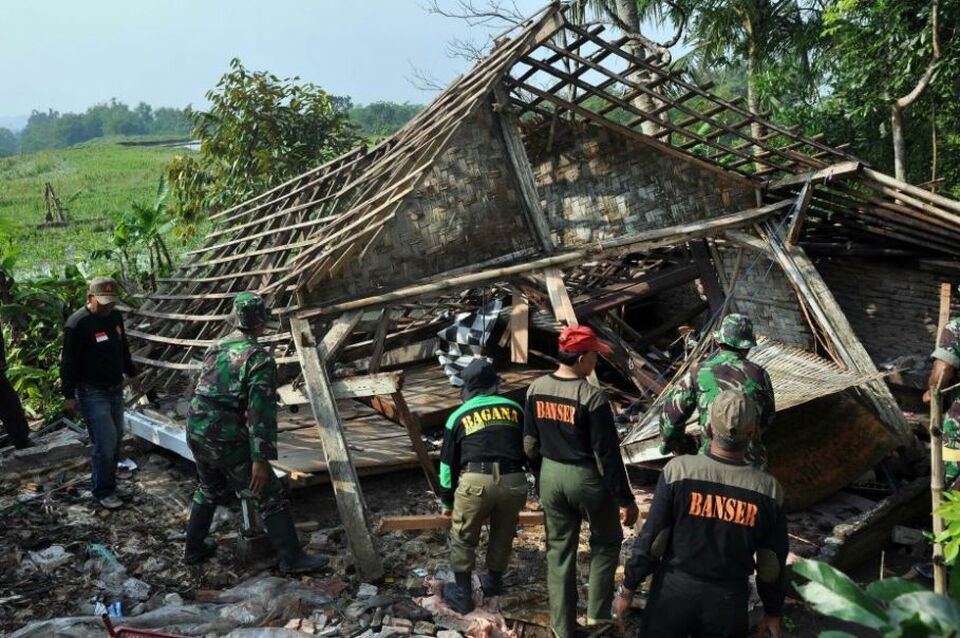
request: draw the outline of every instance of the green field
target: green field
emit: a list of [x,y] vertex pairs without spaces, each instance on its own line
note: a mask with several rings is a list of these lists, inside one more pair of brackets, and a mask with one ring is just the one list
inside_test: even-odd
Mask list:
[[[112,220],[117,213],[127,208],[133,200],[153,204],[163,167],[174,155],[193,152],[184,148],[121,145],[131,139],[99,139],[65,149],[47,150],[31,154],[0,159],[0,221],[4,232],[14,238],[14,247],[19,253],[16,269],[18,273],[36,273],[50,270],[59,271],[66,264],[87,262],[92,249],[109,247]],[[66,208],[71,221],[69,226],[38,228],[44,221],[44,183],[49,181]]]

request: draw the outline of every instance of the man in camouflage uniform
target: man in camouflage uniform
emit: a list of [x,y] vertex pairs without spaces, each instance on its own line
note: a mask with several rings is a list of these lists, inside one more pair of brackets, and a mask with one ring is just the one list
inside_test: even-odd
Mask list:
[[[933,368],[929,380],[930,387],[939,384],[941,388],[946,388],[956,383],[957,372],[960,367],[960,317],[955,317],[946,325],[941,333],[938,347],[932,352]],[[945,484],[948,489],[960,487],[960,424],[960,394],[953,392],[945,398],[944,404],[952,398],[952,404],[944,416],[942,424],[943,457],[945,468]],[[923,397],[929,401],[929,392]]]
[[[746,315],[730,314],[725,317],[715,335],[720,350],[686,372],[664,402],[659,418],[661,437],[660,452],[664,454],[671,452],[681,453],[694,451],[693,443],[685,434],[686,423],[695,410],[699,410],[699,422],[702,429],[701,454],[709,450],[711,440],[707,433],[707,421],[710,405],[723,390],[737,390],[753,400],[759,411],[760,433],[772,424],[775,412],[774,394],[769,376],[763,368],[747,359],[748,353],[756,344],[751,320]],[[748,447],[746,458],[758,467],[765,467],[766,455],[759,436]]]
[[196,462],[199,485],[193,496],[193,504],[187,532],[184,562],[191,564],[200,562],[215,553],[215,543],[207,536],[216,505],[230,503],[235,493],[246,492],[255,495],[259,512],[284,572],[306,572],[325,567],[327,559],[306,554],[300,548],[285,488],[272,470],[269,460],[277,458],[276,381],[276,364],[271,354],[256,341],[264,331],[269,314],[263,300],[256,294],[245,292],[235,296],[233,304],[235,331],[209,348],[206,352],[188,416],[187,441]]

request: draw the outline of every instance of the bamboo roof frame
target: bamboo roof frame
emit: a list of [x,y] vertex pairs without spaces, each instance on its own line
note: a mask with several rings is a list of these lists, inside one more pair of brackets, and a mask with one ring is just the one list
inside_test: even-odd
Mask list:
[[[840,232],[948,253],[960,242],[960,203],[870,170],[839,146],[832,146],[749,112],[737,99],[725,99],[650,58],[638,58],[623,48],[628,39],[604,40],[602,27],[582,27],[567,21],[563,7],[551,3],[498,39],[491,53],[442,91],[429,105],[399,131],[372,148],[360,147],[236,206],[210,215],[217,225],[172,277],[160,280],[162,290],[144,296],[142,307],[132,310],[131,335],[137,360],[154,371],[145,382],[145,389],[170,390],[202,354],[203,348],[226,332],[232,296],[244,290],[256,290],[268,298],[279,321],[270,337],[281,363],[296,363],[286,318],[294,313],[316,318],[329,314],[325,309],[301,307],[301,299],[325,280],[334,279],[348,261],[363,255],[378,238],[445,149],[460,125],[480,108],[488,108],[493,89],[503,87],[522,120],[586,122],[624,136],[669,155],[753,187],[764,194],[766,205],[791,200],[805,181],[816,183],[807,233],[813,236]],[[638,96],[649,96],[657,106],[649,112],[636,105]],[[644,134],[641,124],[653,121],[661,130],[651,135]],[[759,123],[765,134],[754,138],[750,125]],[[537,262],[537,256],[526,255],[511,264]],[[640,83],[633,74],[641,70],[650,79]],[[333,307],[348,307],[350,299]]]

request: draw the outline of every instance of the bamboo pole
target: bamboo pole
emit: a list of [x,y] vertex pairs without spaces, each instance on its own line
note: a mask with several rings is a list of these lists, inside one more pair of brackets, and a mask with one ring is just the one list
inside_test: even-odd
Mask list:
[[[942,452],[942,435],[941,377],[930,389],[930,433],[932,524],[934,537],[940,536],[944,529],[943,518],[936,513],[941,503],[944,484],[944,468]],[[939,594],[946,594],[946,570],[943,543],[933,542],[933,549],[934,591]]]

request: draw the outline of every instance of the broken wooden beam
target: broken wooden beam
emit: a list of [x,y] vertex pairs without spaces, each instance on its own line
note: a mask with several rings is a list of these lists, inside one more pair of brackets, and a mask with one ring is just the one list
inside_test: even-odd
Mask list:
[[[387,516],[381,519],[379,532],[414,530],[445,529],[451,528],[452,516],[445,516],[436,512],[435,514],[417,515]],[[543,526],[545,517],[543,511],[522,511],[519,515],[518,525],[525,526]]]
[[293,317],[290,322],[291,329],[323,450],[324,456],[350,549],[356,561],[358,573],[365,579],[379,579],[383,574],[382,563],[373,543],[367,519],[366,509],[355,467],[352,462],[342,423],[321,353],[332,354],[343,344],[359,317],[349,312],[334,322],[321,344],[317,345],[308,321]]
[[[402,371],[381,373],[342,378],[331,382],[331,388],[336,399],[352,399],[383,395],[391,395],[402,388]],[[311,403],[302,388],[294,388],[292,384],[286,384],[277,389],[280,400],[283,405],[302,405]]]
[[393,302],[448,290],[469,288],[479,283],[508,279],[514,276],[551,267],[576,264],[608,253],[615,254],[631,251],[644,251],[700,237],[718,234],[728,229],[755,222],[791,205],[790,199],[706,220],[660,229],[644,231],[628,237],[603,242],[597,247],[592,246],[519,264],[452,276],[442,273],[428,282],[398,288],[381,294],[355,299],[334,304],[302,305],[278,310],[274,314],[294,314],[302,319],[340,314],[348,311],[384,305]]
[[638,300],[695,280],[700,276],[700,272],[695,264],[684,264],[657,271],[645,276],[635,283],[627,286],[621,286],[613,293],[596,300],[581,304],[576,307],[576,315],[583,320],[595,314],[606,312],[621,305],[633,302]]

